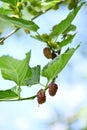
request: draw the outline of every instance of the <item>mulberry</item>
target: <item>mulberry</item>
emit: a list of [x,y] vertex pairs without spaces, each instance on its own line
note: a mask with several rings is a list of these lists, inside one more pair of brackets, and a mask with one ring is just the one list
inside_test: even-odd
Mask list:
[[45,93],[43,89],[40,89],[37,94],[37,100],[38,104],[41,104],[45,102],[46,101],[46,97]]
[[51,58],[51,52],[50,48],[46,47],[43,49],[44,56],[49,59]]
[[52,60],[53,59],[57,57],[56,53],[53,51],[51,55]]
[[50,96],[54,96],[56,93],[58,89],[58,85],[54,83],[50,83],[48,86],[48,91]]

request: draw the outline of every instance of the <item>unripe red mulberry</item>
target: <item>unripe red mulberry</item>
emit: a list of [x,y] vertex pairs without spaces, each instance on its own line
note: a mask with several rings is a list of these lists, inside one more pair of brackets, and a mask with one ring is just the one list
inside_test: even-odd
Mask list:
[[46,47],[43,49],[44,56],[49,59],[51,58],[51,52],[50,48]]
[[56,94],[58,87],[58,85],[54,83],[50,83],[48,86],[49,89],[48,90],[50,96],[54,96]]
[[46,100],[46,98],[45,93],[43,89],[40,89],[37,94],[37,100],[38,104],[41,104],[45,102]]

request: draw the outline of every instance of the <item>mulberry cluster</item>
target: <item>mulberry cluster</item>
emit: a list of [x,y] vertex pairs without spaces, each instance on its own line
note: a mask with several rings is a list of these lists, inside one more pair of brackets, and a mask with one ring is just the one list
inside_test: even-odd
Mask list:
[[51,59],[49,58],[54,59],[56,56],[57,58],[57,56],[56,52],[51,50],[49,47],[45,47],[43,50],[43,52],[44,56],[48,59]]
[[[46,97],[45,92],[43,89],[40,89],[37,94],[37,100],[38,104],[42,104],[46,101]],[[52,84],[51,82],[48,86],[48,92],[50,96],[55,96],[56,93],[58,89],[58,85],[52,82]]]

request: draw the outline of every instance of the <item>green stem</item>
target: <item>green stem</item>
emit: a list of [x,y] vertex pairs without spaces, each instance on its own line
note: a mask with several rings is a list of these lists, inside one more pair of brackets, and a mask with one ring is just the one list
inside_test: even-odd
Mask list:
[[44,91],[46,91],[48,88],[49,80],[46,84]]
[[32,20],[33,20],[42,15],[49,11],[49,10],[53,8],[48,8],[48,9],[40,13],[31,19]]
[[1,41],[0,39],[0,43],[3,42],[12,35],[20,29],[21,28],[16,28],[16,29],[12,31],[4,37],[3,37]]
[[18,87],[18,99],[20,100],[21,99],[20,95],[21,91],[21,87],[19,85]]
[[[0,41],[1,44],[3,42],[12,35],[19,30],[20,30],[20,28],[16,28],[16,29],[12,31],[8,34],[1,40]],[[31,20],[33,20],[45,13],[51,9],[50,7],[49,9],[48,9],[44,12],[42,12],[38,15],[32,18]]]
[[37,96],[38,95],[35,95],[30,97],[17,99],[9,100],[4,100],[6,99],[2,100],[4,99],[0,100],[0,102],[4,101],[7,102],[18,101],[31,100],[35,99]]
[[40,85],[44,87],[45,87],[45,85],[41,83],[38,84]]

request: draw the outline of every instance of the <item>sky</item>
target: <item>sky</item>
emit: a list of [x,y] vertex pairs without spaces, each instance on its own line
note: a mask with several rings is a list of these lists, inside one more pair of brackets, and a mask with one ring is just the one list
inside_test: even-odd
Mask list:
[[[86,58],[87,54],[86,50],[87,46],[87,28],[86,30],[87,24],[87,6],[84,6],[79,12],[74,21],[73,22],[77,27],[77,34],[73,42],[72,46],[76,45],[80,43],[82,43],[80,47],[70,60],[68,64],[60,74],[56,82],[58,83],[59,88],[57,93],[55,97],[50,97],[47,93],[47,100],[45,104],[38,106],[36,99],[35,100],[18,102],[1,102],[0,105],[0,129],[3,130],[50,130],[67,130],[67,126],[63,123],[59,122],[55,123],[55,125],[49,128],[46,124],[53,120],[55,120],[58,118],[56,112],[60,113],[63,117],[67,117],[70,116],[78,110],[78,108],[82,106],[87,105],[86,101],[87,97],[87,87],[86,89],[87,81],[87,72],[86,70],[87,66],[87,62]],[[18,36],[13,35],[13,36],[6,40],[4,45],[0,47],[0,56],[4,55],[2,54],[13,56],[14,58],[23,59],[28,51],[32,50],[32,54],[30,62],[30,65],[33,66],[40,64],[42,65],[42,67],[48,62],[43,55],[43,49],[46,45],[34,39],[31,38],[22,31],[22,37],[19,33]],[[64,7],[59,7],[61,8],[57,11],[50,11],[42,16],[34,20],[41,28],[39,31],[42,33],[49,32],[52,26],[61,21],[61,19],[64,19],[68,13],[68,10]],[[0,77],[0,89],[6,89],[14,86],[15,84],[6,80],[2,79],[1,75]],[[27,96],[32,93],[34,93],[41,88],[41,86],[35,85],[30,91],[26,86],[22,89],[24,90],[23,96],[27,95]],[[43,77],[40,81],[44,84],[45,80]],[[79,130],[80,125],[83,125],[81,124],[78,125],[78,130]],[[73,126],[74,130],[75,130],[75,127]],[[5,33],[8,33],[9,29],[8,31]]]

